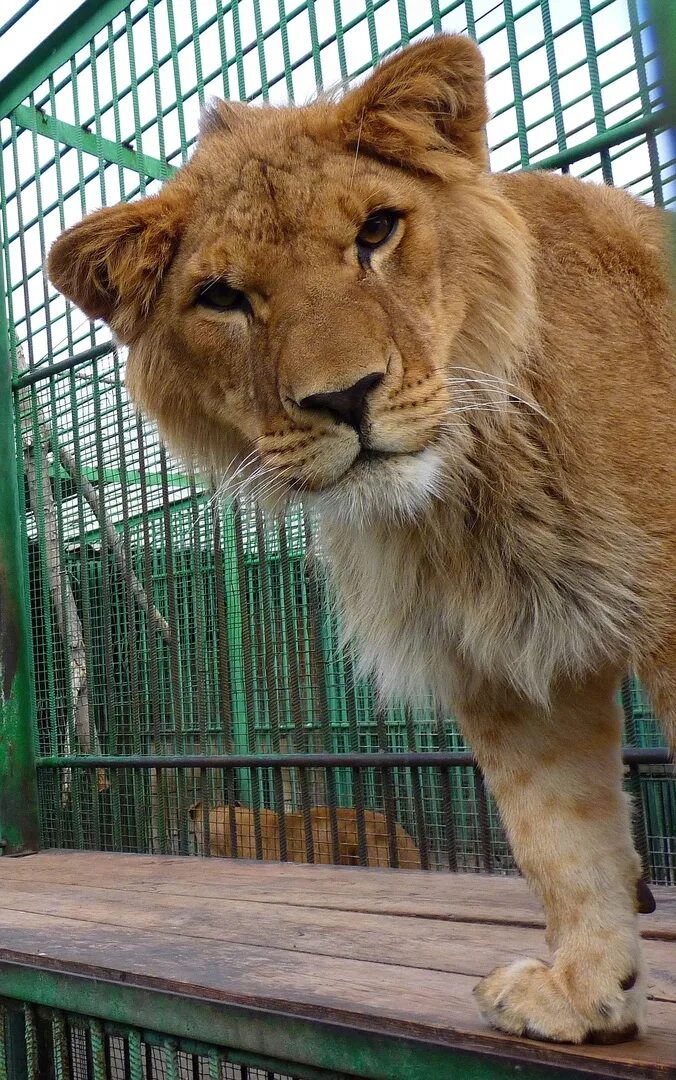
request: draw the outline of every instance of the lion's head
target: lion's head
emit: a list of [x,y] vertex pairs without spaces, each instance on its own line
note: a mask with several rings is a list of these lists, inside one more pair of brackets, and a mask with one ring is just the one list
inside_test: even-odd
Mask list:
[[448,437],[453,398],[463,377],[453,378],[448,364],[505,365],[526,286],[519,245],[525,245],[517,219],[489,184],[483,127],[486,120],[483,62],[476,46],[467,38],[442,36],[417,45],[386,62],[364,83],[336,102],[319,101],[303,108],[271,108],[221,102],[204,112],[197,152],[156,197],[101,210],[66,232],[54,245],[49,260],[50,279],[90,317],[104,318],[129,350],[127,382],[133,398],[183,456],[248,481],[252,492],[271,504],[288,493],[309,492],[341,512],[411,515],[436,493],[441,481],[440,442]]

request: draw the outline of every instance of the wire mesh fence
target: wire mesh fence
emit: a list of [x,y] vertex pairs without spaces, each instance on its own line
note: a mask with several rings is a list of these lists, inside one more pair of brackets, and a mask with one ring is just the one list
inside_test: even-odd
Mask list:
[[[471,764],[350,765],[350,754],[459,753],[466,750],[452,718],[431,709],[377,708],[371,686],[355,679],[353,659],[341,648],[320,568],[305,560],[314,526],[301,508],[279,525],[245,504],[227,508],[213,502],[204,484],[175,461],[130,406],[124,387],[125,357],[100,323],[90,323],[53,291],[42,270],[48,246],[60,231],[97,206],[150,193],[188,156],[195,140],[200,107],[210,95],[282,104],[364,76],[376,60],[422,34],[463,30],[477,38],[486,57],[491,120],[487,129],[493,169],[555,168],[598,182],[617,183],[659,205],[672,206],[676,195],[676,163],[664,122],[652,30],[639,0],[453,0],[316,0],[295,5],[259,0],[135,0],[81,5],[81,17],[54,34],[50,57],[40,52],[0,83],[0,221],[11,340],[17,457],[21,471],[24,566],[29,584],[42,843],[49,845],[403,865],[402,851],[424,868],[509,870],[514,867],[490,799]],[[676,882],[676,792],[663,766],[635,764],[626,779],[637,806],[639,844],[654,881]],[[662,736],[639,687],[628,682],[623,695],[629,748],[658,747]],[[247,764],[102,767],[97,758],[169,757],[239,755]],[[256,756],[342,754],[345,764],[256,764]]]
[[71,1080],[323,1080],[342,1080],[337,1074],[309,1068],[286,1067],[257,1056],[229,1051],[127,1026],[106,1023],[94,1018],[55,1009],[38,1008],[12,1000],[0,1001],[0,1076],[61,1077]]

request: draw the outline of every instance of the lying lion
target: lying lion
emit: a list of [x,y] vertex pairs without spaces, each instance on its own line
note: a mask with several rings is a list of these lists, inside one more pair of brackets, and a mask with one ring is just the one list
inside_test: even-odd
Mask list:
[[[254,810],[244,806],[217,805],[209,807],[209,854],[228,857],[257,858]],[[368,866],[387,868],[390,864],[386,817],[382,814],[371,810],[364,810],[364,826]],[[357,811],[352,808],[336,808],[339,851],[338,863],[342,865],[360,865]],[[314,862],[322,864],[334,863],[332,848],[331,811],[324,805],[310,808]],[[291,812],[284,815],[288,861],[310,862],[306,842],[304,818],[302,812]],[[258,812],[260,823],[262,859],[272,861],[281,859],[279,818],[275,811],[262,807]],[[399,866],[406,869],[419,869],[421,865],[419,852],[413,840],[399,823],[394,824]],[[202,851],[205,845],[204,804],[197,801],[189,811],[197,848]],[[234,818],[238,849],[233,852],[231,814]]]

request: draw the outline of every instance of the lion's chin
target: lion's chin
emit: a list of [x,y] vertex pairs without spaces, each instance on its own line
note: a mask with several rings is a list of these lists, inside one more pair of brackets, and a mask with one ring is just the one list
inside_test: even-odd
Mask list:
[[383,522],[402,523],[420,518],[433,501],[441,497],[442,458],[437,448],[428,447],[416,453],[384,454],[366,450],[361,452],[347,471],[329,487],[307,493],[303,499],[318,512],[320,516],[337,523],[361,527]]

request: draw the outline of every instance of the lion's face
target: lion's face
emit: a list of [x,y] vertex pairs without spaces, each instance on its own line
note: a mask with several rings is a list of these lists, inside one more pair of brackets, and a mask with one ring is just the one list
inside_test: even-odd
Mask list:
[[196,154],[156,199],[101,211],[64,235],[51,251],[50,272],[57,285],[90,314],[104,317],[130,349],[127,380],[132,396],[157,422],[170,443],[186,456],[207,463],[270,506],[289,493],[314,493],[327,509],[406,516],[435,494],[439,481],[439,442],[447,430],[452,387],[448,365],[452,344],[472,302],[465,277],[471,229],[461,205],[463,189],[476,185],[485,158],[480,133],[485,116],[482,63],[476,48],[465,38],[437,38],[400,55],[339,103],[278,110],[223,104],[207,113]]
[[167,414],[167,392],[175,399],[177,376],[186,393],[181,409],[188,423],[218,428],[239,462],[251,454],[248,474],[253,491],[269,492],[272,503],[284,491],[343,492],[348,488],[376,498],[432,484],[434,445],[447,414],[448,390],[445,367],[454,298],[444,295],[438,240],[438,221],[426,185],[378,162],[342,149],[323,148],[305,134],[275,130],[278,124],[262,122],[253,148],[226,135],[228,172],[221,172],[218,136],[207,139],[195,159],[201,194],[198,212],[189,221],[165,281],[155,315],[130,357],[128,379],[132,393],[153,416]]

